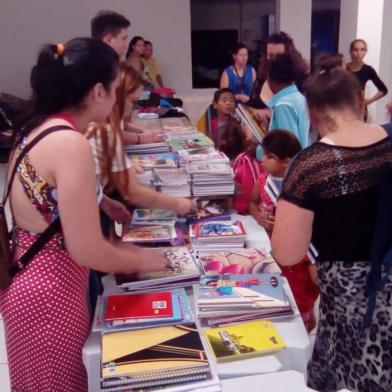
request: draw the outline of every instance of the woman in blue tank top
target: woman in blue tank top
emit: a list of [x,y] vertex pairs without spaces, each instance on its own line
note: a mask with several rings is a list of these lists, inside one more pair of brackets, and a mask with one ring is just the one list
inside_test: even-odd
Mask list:
[[236,101],[239,102],[244,103],[248,102],[252,91],[253,83],[256,77],[256,73],[253,67],[247,64],[248,58],[248,49],[244,44],[238,43],[235,47],[232,54],[233,64],[225,69],[222,74],[220,82],[220,88],[229,88],[234,92]]

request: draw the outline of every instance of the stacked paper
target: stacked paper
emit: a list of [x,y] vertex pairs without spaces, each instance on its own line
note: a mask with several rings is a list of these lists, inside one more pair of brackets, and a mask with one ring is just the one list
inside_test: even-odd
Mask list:
[[161,192],[170,195],[180,197],[190,197],[191,195],[190,177],[186,170],[182,168],[176,169],[154,169],[155,181],[154,183]]
[[193,196],[226,195],[234,194],[234,173],[229,163],[193,163],[187,166],[187,172],[191,175]]

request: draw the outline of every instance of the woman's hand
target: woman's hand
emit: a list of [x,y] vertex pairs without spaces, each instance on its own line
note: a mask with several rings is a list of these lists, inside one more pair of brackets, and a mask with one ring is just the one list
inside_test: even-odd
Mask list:
[[265,128],[267,128],[269,124],[271,116],[271,109],[267,108],[263,109],[254,109],[254,107],[251,111],[256,120],[262,124]]
[[261,226],[269,232],[272,232],[275,221],[274,222],[274,217],[270,216],[270,214],[267,214],[262,211],[260,211],[257,213],[252,214],[252,215],[259,225]]
[[180,198],[179,197],[177,206],[176,211],[179,215],[185,215],[191,211],[192,207],[192,202],[190,199],[184,198]]
[[132,169],[134,170],[135,174],[143,174],[145,171],[143,167],[143,166],[136,162],[133,162],[132,165]]
[[155,250],[149,249],[144,249],[142,248],[139,253],[140,253],[140,262],[136,266],[136,271],[139,272],[167,271],[169,270],[169,266],[168,261],[164,255],[164,254]]
[[162,136],[155,133],[148,131],[144,131],[140,136],[140,144],[144,144],[160,142],[164,141],[164,139]]

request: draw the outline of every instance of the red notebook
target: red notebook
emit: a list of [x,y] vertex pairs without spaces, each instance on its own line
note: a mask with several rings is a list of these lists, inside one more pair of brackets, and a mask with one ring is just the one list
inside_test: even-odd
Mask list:
[[170,317],[173,315],[172,302],[172,293],[168,292],[157,293],[134,294],[124,295],[112,295],[108,297],[106,316],[106,321],[138,318]]

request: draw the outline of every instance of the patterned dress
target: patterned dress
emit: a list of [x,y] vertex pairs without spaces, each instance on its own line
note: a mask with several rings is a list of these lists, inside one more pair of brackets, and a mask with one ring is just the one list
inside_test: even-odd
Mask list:
[[[88,269],[80,266],[74,262],[64,247],[64,239],[62,233],[57,233],[46,245],[15,278],[8,289],[0,292],[0,310],[4,318],[8,356],[12,390],[20,392],[79,392],[87,391],[87,374],[82,362],[82,349],[89,332],[89,317],[87,301]],[[28,197],[49,224],[58,216],[56,190],[44,181],[34,169],[27,154],[18,168],[18,176]],[[20,228],[14,228],[14,239],[15,259],[19,258],[32,244],[38,236]]]
[[320,313],[317,333],[312,357],[308,367],[308,385],[320,392],[331,392],[345,388],[354,392],[392,392],[392,277],[391,274],[383,290],[377,293],[375,309],[370,327],[363,327],[368,301],[366,285],[370,270],[369,255],[376,218],[381,177],[386,164],[392,162],[392,143],[389,137],[367,146],[359,147],[335,146],[317,142],[300,153],[293,162],[284,181],[281,198],[314,213],[312,241],[319,253],[317,264],[320,293]]

